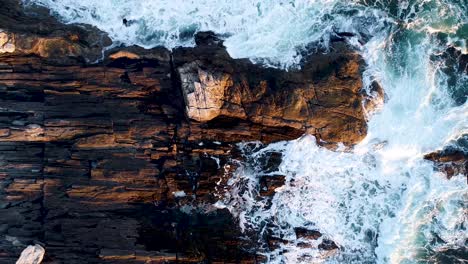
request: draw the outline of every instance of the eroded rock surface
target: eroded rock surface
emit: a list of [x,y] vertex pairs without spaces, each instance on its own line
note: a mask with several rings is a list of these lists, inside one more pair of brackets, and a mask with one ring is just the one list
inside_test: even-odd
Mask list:
[[[266,143],[297,138],[305,132],[315,134],[322,144],[355,143],[365,136],[366,127],[362,103],[361,58],[347,47],[344,41],[337,41],[331,54],[312,54],[304,61],[302,70],[286,71],[254,65],[247,60],[232,60],[218,39],[208,32],[196,35],[197,48],[179,48],[172,53],[162,47],[146,50],[139,47],[115,48],[104,53],[102,48],[110,44],[108,37],[94,28],[83,25],[63,25],[48,15],[47,9],[32,9],[26,14],[16,0],[2,0],[0,13],[0,153],[0,263],[14,263],[27,245],[39,242],[47,249],[43,263],[138,263],[185,262],[255,262],[258,258],[253,246],[241,238],[236,221],[226,209],[220,210],[212,206],[223,193],[230,174],[235,170],[236,146],[238,142],[259,140]],[[272,157],[270,166],[277,166],[281,157]],[[267,185],[267,190],[280,186],[280,181]]]
[[314,53],[305,58],[301,69],[285,71],[256,65],[247,60],[232,60],[217,39],[214,44],[205,36],[204,41],[200,41],[200,45],[194,48],[182,48],[174,51],[174,64],[180,76],[182,89],[186,104],[186,113],[189,118],[202,122],[219,119],[243,120],[253,124],[279,129],[289,129],[297,134],[309,133],[314,135],[321,141],[332,143],[342,142],[352,144],[360,141],[366,134],[366,124],[362,105],[363,97],[361,93],[362,85],[361,73],[362,61],[358,54],[350,50],[343,41],[333,43],[334,52],[326,54]]
[[468,135],[465,134],[455,140],[449,145],[442,149],[425,155],[424,158],[428,160],[434,161],[435,168],[442,172],[446,174],[449,179],[454,176],[459,175],[467,177],[467,184],[468,182]]

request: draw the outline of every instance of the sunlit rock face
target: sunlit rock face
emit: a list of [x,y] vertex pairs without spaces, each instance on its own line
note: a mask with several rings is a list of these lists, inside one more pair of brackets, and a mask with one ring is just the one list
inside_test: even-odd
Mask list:
[[5,32],[2,32],[1,28],[0,30],[0,53],[10,53],[15,51],[14,36]]
[[[467,108],[466,3],[456,0],[404,1],[376,1],[300,0],[278,1],[246,0],[230,1],[142,0],[22,0],[26,3],[44,5],[63,21],[92,24],[108,33],[114,42],[111,50],[105,33],[87,26],[65,26],[45,15],[50,11],[37,9],[25,17],[12,0],[2,0],[0,23],[8,42],[15,45],[14,51],[2,53],[0,134],[3,139],[0,179],[6,188],[0,224],[2,257],[16,260],[21,250],[36,240],[47,247],[46,261],[73,263],[191,262],[344,263],[456,263],[466,258],[466,154],[447,147],[468,128]],[[252,64],[250,60],[270,66]]]
[[[198,67],[197,62],[192,62],[178,69],[181,78],[182,88],[186,104],[186,112],[188,117],[199,122],[206,122],[224,114],[223,107],[225,99],[225,91],[230,89],[233,85],[232,79],[230,75],[221,73],[211,73]],[[241,108],[240,107],[241,113],[235,111],[231,114],[227,111],[224,115],[239,117],[245,117]],[[236,104],[240,105],[240,99]]]
[[[241,157],[236,144],[243,141],[261,141],[266,143],[297,138],[306,133],[314,134],[321,144],[333,146],[339,141],[351,145],[365,136],[366,127],[362,105],[361,58],[342,41],[333,44],[336,52],[328,54],[312,54],[304,60],[302,69],[288,71],[256,65],[247,60],[232,60],[220,41],[210,33],[198,34],[195,48],[180,48],[170,51],[162,47],[146,50],[137,46],[107,49],[111,43],[107,36],[93,27],[61,24],[42,10],[29,10],[34,16],[26,15],[16,1],[10,0],[0,11],[1,26],[0,43],[0,236],[8,238],[0,242],[0,262],[10,263],[16,261],[26,246],[39,241],[47,252],[42,263],[114,263],[251,261],[261,258],[248,249],[256,247],[253,242],[243,240],[236,220],[229,211],[213,206],[225,192],[225,188]],[[265,183],[265,195],[273,195],[276,188],[281,187],[283,180],[279,176],[277,181]]]
[[[287,71],[255,65],[246,60],[235,60],[229,56],[219,40],[212,36],[211,40],[205,35],[203,41],[198,41],[198,46],[194,48],[179,48],[174,51],[174,64],[178,72],[186,105],[186,113],[189,119],[201,122],[205,122],[219,118],[228,118],[246,121],[266,127],[279,128],[287,128],[298,132],[314,134],[321,142],[353,144],[359,142],[366,134],[365,112],[361,103],[364,97],[361,91],[363,85],[361,76],[363,63],[359,55],[355,53],[342,41],[332,43],[335,52],[328,54],[312,54],[304,58],[302,68]],[[375,96],[380,99],[384,94]]]

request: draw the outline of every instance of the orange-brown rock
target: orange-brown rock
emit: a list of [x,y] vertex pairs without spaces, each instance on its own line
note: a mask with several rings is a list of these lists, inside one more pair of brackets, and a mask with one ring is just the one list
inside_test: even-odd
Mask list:
[[[217,210],[213,206],[235,167],[231,162],[238,142],[259,140],[266,143],[297,138],[305,132],[315,134],[322,144],[355,143],[366,134],[360,71],[362,60],[341,41],[334,43],[335,52],[327,54],[310,54],[303,63],[302,69],[287,71],[254,65],[250,61],[231,59],[219,39],[209,33],[196,35],[197,48],[178,48],[172,53],[162,47],[146,50],[139,47],[114,48],[103,55],[103,48],[111,43],[109,38],[97,29],[83,25],[64,25],[50,17],[47,10],[35,7],[26,14],[16,0],[0,0],[0,263],[13,263],[28,244],[40,244],[47,250],[43,263],[140,263],[183,262],[256,262],[255,251],[244,251],[243,248],[256,248],[248,241],[242,240],[235,220],[227,210]],[[282,158],[277,156],[269,159],[266,166],[273,171]],[[268,188],[281,186],[279,181]]]
[[441,150],[426,154],[424,157],[425,159],[433,161],[436,169],[446,174],[449,179],[456,175],[464,175],[467,179],[468,183],[468,155],[467,151],[468,143],[468,135],[462,135],[462,136]]
[[285,176],[281,175],[269,175],[265,176],[262,176],[259,181],[260,185],[260,189],[259,191],[260,195],[265,196],[270,196],[274,195],[276,188],[278,188],[284,185],[285,180]]
[[315,135],[319,141],[333,144],[339,142],[350,144],[359,142],[366,134],[365,114],[362,105],[363,97],[361,93],[362,83],[361,72],[362,60],[358,54],[349,50],[344,42],[333,43],[335,52],[326,54],[316,53],[309,55],[305,58],[301,68],[287,71],[259,66],[247,60],[232,60],[217,38],[207,34],[197,47],[174,50],[174,64],[179,76],[186,107],[185,112],[190,119],[201,122],[215,121],[219,119],[227,119],[245,121],[265,127],[293,130],[297,134],[309,133]]

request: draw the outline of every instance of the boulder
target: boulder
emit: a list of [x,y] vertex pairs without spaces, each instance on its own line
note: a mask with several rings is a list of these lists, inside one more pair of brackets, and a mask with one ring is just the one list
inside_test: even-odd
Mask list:
[[464,175],[467,179],[468,183],[468,135],[463,135],[452,142],[447,146],[440,150],[424,155],[425,159],[433,161],[436,169],[446,174],[449,179],[456,175]]
[[366,92],[365,97],[364,104],[364,108],[367,114],[370,115],[379,110],[384,104],[388,99],[383,88],[377,81],[373,81],[370,86],[370,88],[368,92],[364,91],[362,92]]
[[311,230],[301,227],[296,227],[294,229],[297,238],[303,238],[312,240],[316,240],[320,238],[322,235],[319,231],[315,230]]
[[359,142],[366,134],[365,112],[361,103],[365,96],[361,93],[362,83],[362,58],[343,42],[333,42],[333,54],[311,53],[304,60],[300,69],[283,70],[265,67],[243,59],[232,59],[218,40],[215,46],[202,41],[196,48],[179,48],[174,51],[174,63],[181,85],[185,102],[185,111],[188,118],[201,123],[222,119],[259,125],[264,128],[269,128],[295,131],[295,134],[313,133],[320,143],[334,144],[341,142],[349,145]]
[[319,244],[318,248],[324,250],[331,251],[329,250],[334,250],[340,248],[332,241],[327,239],[323,239],[322,243]]
[[276,188],[278,188],[284,185],[285,181],[285,176],[281,175],[265,175],[267,176],[262,176],[259,181],[260,185],[260,190],[259,192],[261,196],[271,196],[275,194],[276,190]]
[[16,264],[40,264],[44,258],[45,250],[42,246],[41,246],[37,244],[35,245],[31,245],[27,247],[27,248],[23,250],[19,258],[16,262]]

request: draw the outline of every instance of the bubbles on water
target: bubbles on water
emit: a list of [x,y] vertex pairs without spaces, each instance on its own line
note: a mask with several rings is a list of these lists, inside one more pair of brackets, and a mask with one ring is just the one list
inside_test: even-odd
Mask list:
[[[286,176],[285,185],[277,190],[270,207],[259,206],[255,190],[260,172],[247,166],[238,171],[237,178],[248,182],[249,195],[239,197],[243,202],[229,208],[234,212],[241,212],[244,225],[262,232],[271,228],[274,235],[286,241],[277,249],[266,254],[272,262],[285,263],[302,263],[323,261],[333,263],[408,263],[434,261],[434,259],[460,258],[460,250],[466,249],[467,202],[468,192],[464,178],[460,176],[449,181],[444,176],[434,171],[431,163],[422,159],[423,154],[440,148],[467,131],[468,125],[468,107],[466,103],[454,104],[454,97],[448,92],[447,73],[440,70],[445,63],[435,64],[431,58],[432,54],[445,50],[453,42],[441,42],[435,39],[433,29],[438,22],[432,18],[423,24],[427,16],[436,16],[445,12],[437,9],[429,9],[420,3],[408,2],[405,7],[406,11],[398,9],[397,20],[385,18],[387,27],[376,27],[371,38],[360,50],[368,65],[364,74],[367,85],[376,79],[390,96],[382,111],[370,120],[368,137],[351,152],[333,152],[317,146],[314,140],[304,137],[296,141],[271,145],[266,148],[283,152],[283,161],[278,172]],[[318,230],[341,247],[338,253],[327,256],[317,249],[317,241],[307,241],[313,247],[304,249],[298,242],[293,228],[303,226]],[[249,157],[255,159],[263,150],[249,151]],[[457,81],[466,78],[463,73],[456,73]]]
[[[433,253],[448,248],[460,248],[467,239],[465,227],[467,223],[466,209],[468,194],[463,177],[455,178],[449,181],[442,175],[433,171],[432,164],[417,157],[409,157],[402,155],[388,159],[390,149],[382,148],[359,153],[353,152],[336,152],[317,146],[313,136],[305,136],[297,140],[272,144],[266,147],[243,145],[248,160],[231,181],[234,190],[229,193],[224,202],[233,213],[239,216],[244,229],[257,231],[259,243],[271,243],[272,238],[279,240],[274,250],[264,244],[264,252],[271,263],[306,263],[322,261],[333,263],[375,263],[377,254],[379,263],[402,263],[406,261],[432,257]],[[259,177],[265,173],[256,166],[259,156],[272,151],[281,152],[283,156],[282,162],[275,174],[286,175],[284,186],[277,188],[274,197],[266,198],[259,195]],[[299,227],[304,227],[310,230],[318,230],[323,236],[320,240],[300,239],[294,231]],[[332,253],[317,248],[325,237],[338,245],[340,251]],[[432,253],[423,256],[426,249],[430,249]]]
[[175,0],[154,0],[150,1],[128,0],[89,0],[85,1],[65,0],[58,1],[50,0],[22,0],[27,4],[38,4],[50,8],[51,12],[67,23],[84,23],[91,24],[108,33],[116,44],[139,45],[148,48],[160,45],[170,48],[181,46],[191,46],[195,45],[193,37],[196,32],[210,30],[224,37],[228,52],[235,58],[249,58],[254,61],[274,66],[293,67],[298,66],[302,58],[301,54],[309,44],[315,42],[327,48],[331,36],[338,32],[352,33],[364,41],[370,38],[376,29],[383,26],[381,19],[383,16],[376,10],[370,10],[350,1],[345,5],[336,0],[270,0],[266,1],[250,0],[229,1],[223,0],[203,0],[197,1]]

